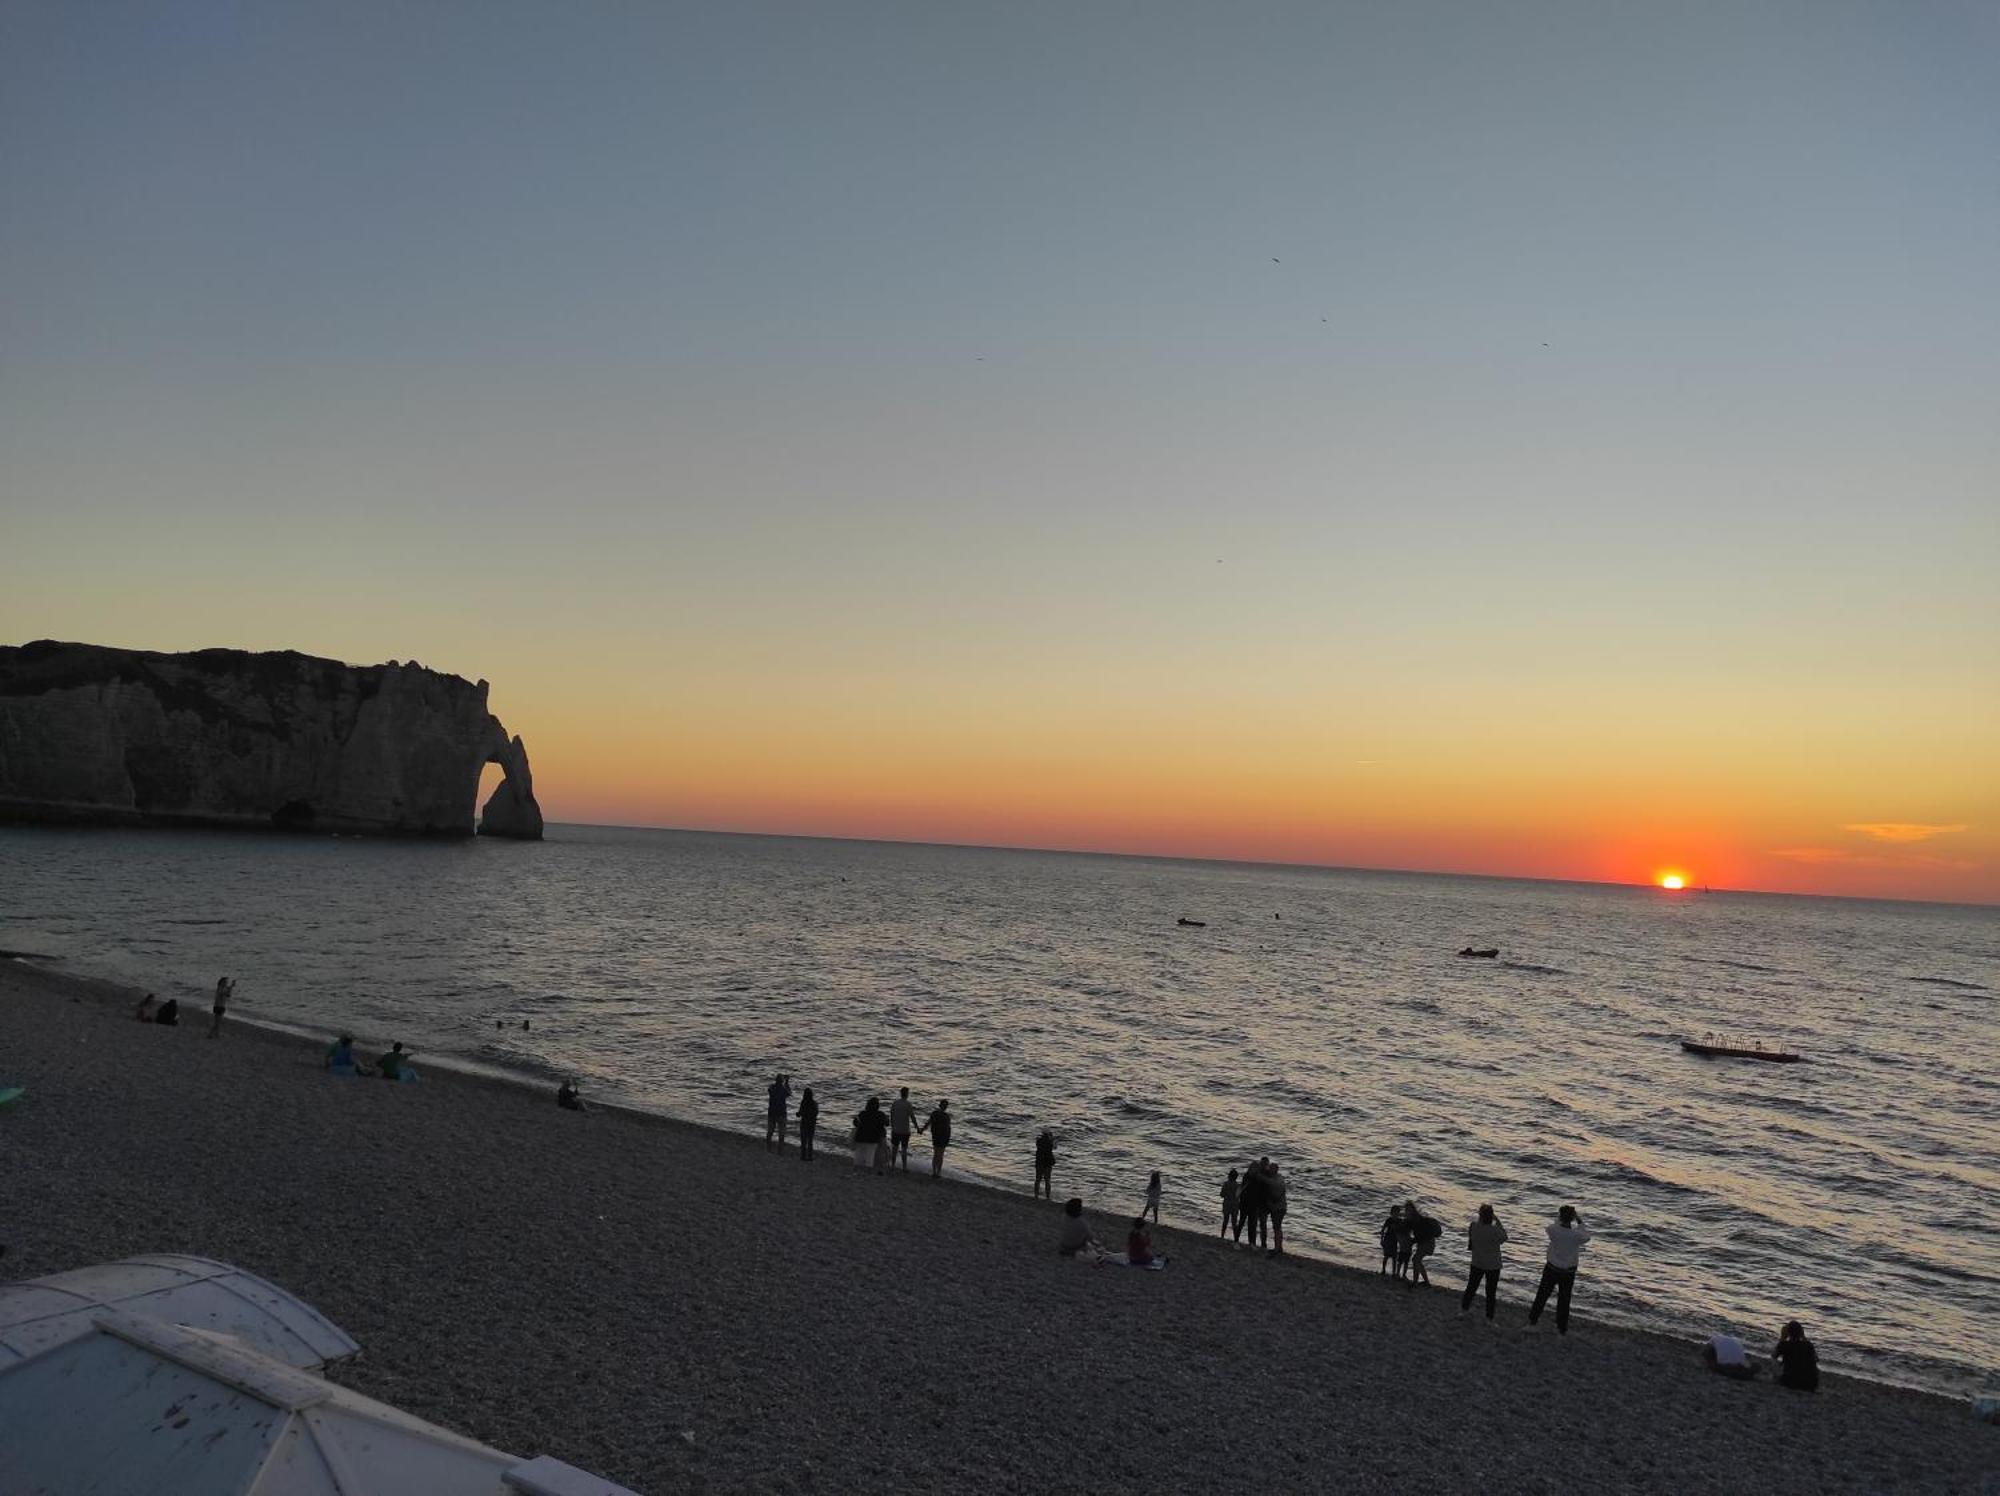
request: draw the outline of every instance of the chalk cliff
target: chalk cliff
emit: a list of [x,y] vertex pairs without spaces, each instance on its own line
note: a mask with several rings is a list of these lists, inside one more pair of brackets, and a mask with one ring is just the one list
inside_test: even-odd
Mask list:
[[[487,709],[488,686],[407,663],[360,667],[292,652],[255,653],[220,649],[175,654],[40,640],[20,647],[0,646],[0,820],[109,824],[245,826],[385,834],[492,835],[538,840],[543,828],[524,746]],[[505,772],[476,829],[474,820],[481,770],[490,761]]]

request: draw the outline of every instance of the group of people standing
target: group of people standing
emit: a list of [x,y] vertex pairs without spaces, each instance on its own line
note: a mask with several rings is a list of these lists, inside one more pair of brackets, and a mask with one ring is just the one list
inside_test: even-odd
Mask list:
[[[908,1087],[903,1087],[885,1112],[879,1097],[871,1097],[854,1117],[850,1139],[855,1163],[881,1174],[899,1166],[907,1173],[911,1136],[927,1133],[932,1145],[931,1178],[942,1178],[945,1154],[951,1142],[952,1120],[948,1100],[940,1099],[922,1122],[918,1122]],[[786,1147],[793,1091],[789,1074],[778,1073],[767,1091],[766,1150],[782,1151]],[[812,1087],[804,1087],[796,1110],[801,1160],[810,1163],[815,1157],[815,1146],[820,1107]]]
[[1266,1156],[1238,1171],[1232,1168],[1221,1186],[1222,1236],[1241,1243],[1247,1227],[1252,1250],[1263,1246],[1270,1257],[1284,1254],[1283,1225],[1288,1206],[1288,1182],[1277,1164]]

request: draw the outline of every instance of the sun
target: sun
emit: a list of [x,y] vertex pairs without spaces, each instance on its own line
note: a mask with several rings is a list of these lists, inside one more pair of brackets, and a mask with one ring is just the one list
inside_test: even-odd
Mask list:
[[1682,890],[1685,886],[1685,880],[1682,875],[1675,873],[1669,873],[1659,876],[1659,886],[1667,890]]

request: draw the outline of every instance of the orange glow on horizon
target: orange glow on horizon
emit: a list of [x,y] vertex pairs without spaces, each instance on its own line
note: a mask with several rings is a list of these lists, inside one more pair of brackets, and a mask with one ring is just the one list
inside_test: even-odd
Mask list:
[[1666,890],[1673,891],[1682,890],[1686,885],[1685,877],[1681,874],[1669,872],[1661,875],[1658,880],[1660,887]]

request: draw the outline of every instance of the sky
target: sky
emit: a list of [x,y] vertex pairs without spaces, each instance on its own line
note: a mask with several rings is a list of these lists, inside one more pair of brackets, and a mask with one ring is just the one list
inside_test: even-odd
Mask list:
[[2000,13],[1984,3],[1060,4],[89,4],[21,0],[0,8],[0,641],[54,637],[150,648],[294,648],[362,663],[400,658],[491,681],[494,710],[527,740],[550,818],[1646,882],[1670,870],[1711,886],[2000,903]]

